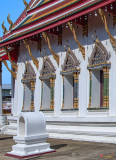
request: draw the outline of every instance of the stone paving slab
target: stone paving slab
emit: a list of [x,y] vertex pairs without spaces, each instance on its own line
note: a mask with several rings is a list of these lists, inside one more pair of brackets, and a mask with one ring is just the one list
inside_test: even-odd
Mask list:
[[[49,139],[48,142],[49,143],[51,144],[51,148],[56,149],[56,152],[47,154],[46,155],[42,155],[38,157],[31,158],[27,158],[31,160],[116,160],[116,144],[112,144],[100,143],[76,141],[69,140],[53,139]],[[12,138],[12,136],[4,135],[1,134],[0,137],[0,160],[19,160],[17,159],[4,156],[6,153],[12,150],[12,145],[16,144],[15,143]]]

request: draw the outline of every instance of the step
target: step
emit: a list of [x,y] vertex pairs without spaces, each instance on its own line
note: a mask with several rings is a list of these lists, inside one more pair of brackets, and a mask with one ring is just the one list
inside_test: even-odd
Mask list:
[[83,134],[92,135],[107,135],[116,136],[116,127],[101,127],[85,126],[65,126],[61,125],[63,126],[55,125],[47,125],[46,128],[48,133],[63,133],[74,134],[78,134],[83,135],[81,134],[85,135]]
[[49,138],[60,139],[68,139],[72,140],[85,141],[95,142],[104,143],[109,143],[116,144],[116,137],[112,137],[98,136],[84,135],[80,135],[68,134],[54,133],[49,133]]

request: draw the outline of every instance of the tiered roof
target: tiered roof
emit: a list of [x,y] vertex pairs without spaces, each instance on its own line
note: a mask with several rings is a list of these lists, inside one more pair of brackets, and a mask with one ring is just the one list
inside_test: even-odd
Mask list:
[[29,4],[30,7],[31,8],[26,11],[25,9],[24,11],[19,18],[15,23],[15,27],[5,35],[2,38],[2,40],[0,40],[0,47],[6,46],[16,42],[40,33],[44,31],[46,31],[50,29],[58,26],[69,21],[84,15],[97,9],[101,7],[103,7],[115,1],[116,1],[116,0],[31,0]]

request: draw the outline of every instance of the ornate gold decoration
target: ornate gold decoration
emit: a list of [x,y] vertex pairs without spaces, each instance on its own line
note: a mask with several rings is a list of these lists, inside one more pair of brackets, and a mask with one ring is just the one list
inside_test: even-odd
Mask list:
[[25,9],[28,10],[30,9],[30,7],[28,3],[27,4],[26,0],[23,0],[24,5],[26,6]]
[[[107,62],[110,58],[111,57],[110,52],[109,54],[107,50],[104,46],[99,40],[96,34],[96,31],[95,34],[96,39],[95,41],[92,34],[92,38],[95,44],[95,46],[90,57],[89,59],[88,57],[89,66],[87,67],[90,67],[98,65],[106,64]],[[94,55],[99,54],[99,63],[95,64],[97,63],[94,62],[96,58],[95,59],[96,56]]]
[[[52,63],[48,56],[47,55],[43,49],[44,56],[43,56],[41,51],[41,55],[43,58],[43,63],[42,70],[40,72],[40,78],[49,76],[53,75],[52,76],[54,75],[56,70],[55,69],[55,68]],[[44,57],[45,55],[45,59]]]
[[101,9],[99,9],[99,13],[101,16],[103,22],[105,26],[106,31],[110,39],[110,41],[112,45],[116,52],[116,40],[111,34],[108,27],[106,17],[104,11]]
[[16,73],[10,70],[8,66],[6,61],[4,60],[2,60],[2,61],[8,70],[12,75],[16,80]]
[[4,49],[4,50],[8,56],[9,60],[10,61],[12,66],[15,70],[17,73],[18,67],[16,63],[12,61],[9,51],[5,46]]
[[3,34],[6,34],[8,32],[5,26],[4,25],[4,20],[2,24]]
[[80,51],[81,51],[82,54],[84,59],[85,59],[85,47],[83,47],[79,41],[77,39],[76,32],[73,26],[73,24],[72,26],[70,22],[68,22],[68,25],[70,29],[73,34],[75,40],[78,46]]
[[78,68],[80,64],[79,60],[77,58],[73,52],[70,48],[68,44],[67,43],[67,48],[68,48],[67,50],[64,44],[64,48],[66,52],[66,57],[64,61],[64,64],[62,66],[62,72],[65,71],[70,71],[68,70],[73,71],[73,69],[78,69]]
[[0,36],[0,41],[2,41],[2,38]]
[[8,23],[10,24],[9,28],[10,30],[14,28],[15,26],[11,20],[10,18],[10,14],[8,14],[7,19]]
[[42,36],[43,36],[45,40],[48,45],[49,49],[52,53],[52,54],[58,65],[59,67],[59,55],[56,54],[53,50],[51,46],[50,41],[48,35],[44,32],[42,32]]
[[37,69],[38,71],[39,66],[39,62],[32,54],[30,48],[29,42],[26,40],[22,40],[24,41],[24,45],[25,45],[28,51],[30,56],[31,56],[33,62]]

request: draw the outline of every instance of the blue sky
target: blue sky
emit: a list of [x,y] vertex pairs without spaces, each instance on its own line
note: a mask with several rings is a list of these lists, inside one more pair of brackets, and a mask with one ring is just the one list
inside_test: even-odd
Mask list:
[[[2,0],[0,3],[0,24],[2,25],[3,20],[4,22],[4,23],[7,29],[9,28],[9,25],[7,21],[7,16],[9,12],[10,16],[10,17],[13,22],[17,21],[16,20],[20,15],[23,11],[25,7],[23,3],[23,0]],[[5,84],[10,84],[11,82],[11,75],[9,71],[8,72],[6,68],[3,64],[2,69],[2,83]],[[3,31],[1,25],[0,28],[0,38],[3,34]],[[29,3],[31,1],[29,0],[25,0]],[[9,67],[11,67],[9,61],[8,63]]]

